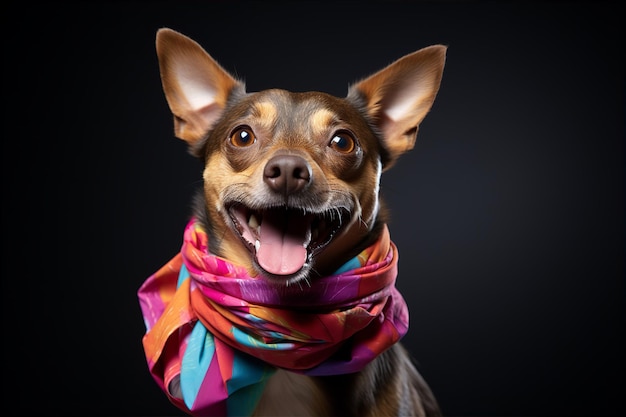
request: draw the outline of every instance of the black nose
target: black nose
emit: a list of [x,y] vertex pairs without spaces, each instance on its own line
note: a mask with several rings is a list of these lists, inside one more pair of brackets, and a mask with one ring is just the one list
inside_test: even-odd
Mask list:
[[303,190],[311,182],[311,167],[305,159],[296,155],[276,155],[268,161],[264,169],[264,181],[270,188],[276,192],[286,196],[292,193]]

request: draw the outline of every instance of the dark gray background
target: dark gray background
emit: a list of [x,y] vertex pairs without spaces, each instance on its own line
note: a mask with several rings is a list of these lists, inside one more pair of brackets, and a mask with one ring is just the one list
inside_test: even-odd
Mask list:
[[249,91],[278,87],[299,91],[318,90],[345,96],[348,84],[421,47],[441,42],[449,47],[441,90],[419,133],[416,148],[383,177],[382,191],[392,210],[391,234],[400,251],[399,286],[410,305],[410,332],[404,339],[448,416],[615,415],[624,411],[624,19],[615,2],[272,2],[11,2],[3,7],[3,261],[3,406],[14,415],[179,415],[149,376],[141,345],[144,328],[136,296],[139,285],[178,251],[191,194],[200,183],[200,166],[173,135],[172,120],[161,89],[154,44],[156,29],[166,26],[181,31],[201,43],[226,68],[246,80]]

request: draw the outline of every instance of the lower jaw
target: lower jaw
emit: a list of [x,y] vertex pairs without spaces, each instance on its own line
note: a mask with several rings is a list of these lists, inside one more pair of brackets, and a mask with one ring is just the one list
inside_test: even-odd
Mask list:
[[300,270],[293,274],[285,275],[278,275],[267,272],[261,267],[255,259],[253,263],[258,277],[265,279],[269,283],[279,286],[288,286],[302,282],[309,283],[312,276],[312,268],[309,262],[305,263]]

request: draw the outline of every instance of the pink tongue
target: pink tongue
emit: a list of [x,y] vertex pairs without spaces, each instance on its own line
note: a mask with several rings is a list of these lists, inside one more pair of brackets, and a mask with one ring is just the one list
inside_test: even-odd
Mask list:
[[307,255],[307,251],[304,245],[309,228],[309,222],[299,216],[295,216],[289,211],[273,210],[264,214],[260,229],[260,246],[256,252],[258,264],[268,272],[275,275],[289,275],[298,272],[304,265]]

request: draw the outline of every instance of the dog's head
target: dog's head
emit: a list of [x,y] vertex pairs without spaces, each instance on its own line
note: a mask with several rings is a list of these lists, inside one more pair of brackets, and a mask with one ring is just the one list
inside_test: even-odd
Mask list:
[[196,42],[171,29],[160,29],[157,34],[156,44],[163,87],[170,108],[174,116],[175,135],[189,144],[191,152],[204,162],[204,187],[195,215],[203,220],[211,238],[211,252],[247,267],[252,276],[260,275],[272,281],[286,285],[331,272],[375,239],[382,224],[379,185],[381,173],[392,165],[401,154],[413,148],[419,125],[430,109],[440,85],[445,59],[446,48],[440,45],[430,46],[403,57],[378,72],[351,86],[346,99],[319,92],[297,93],[276,89],[247,93],[244,84],[229,74]]

